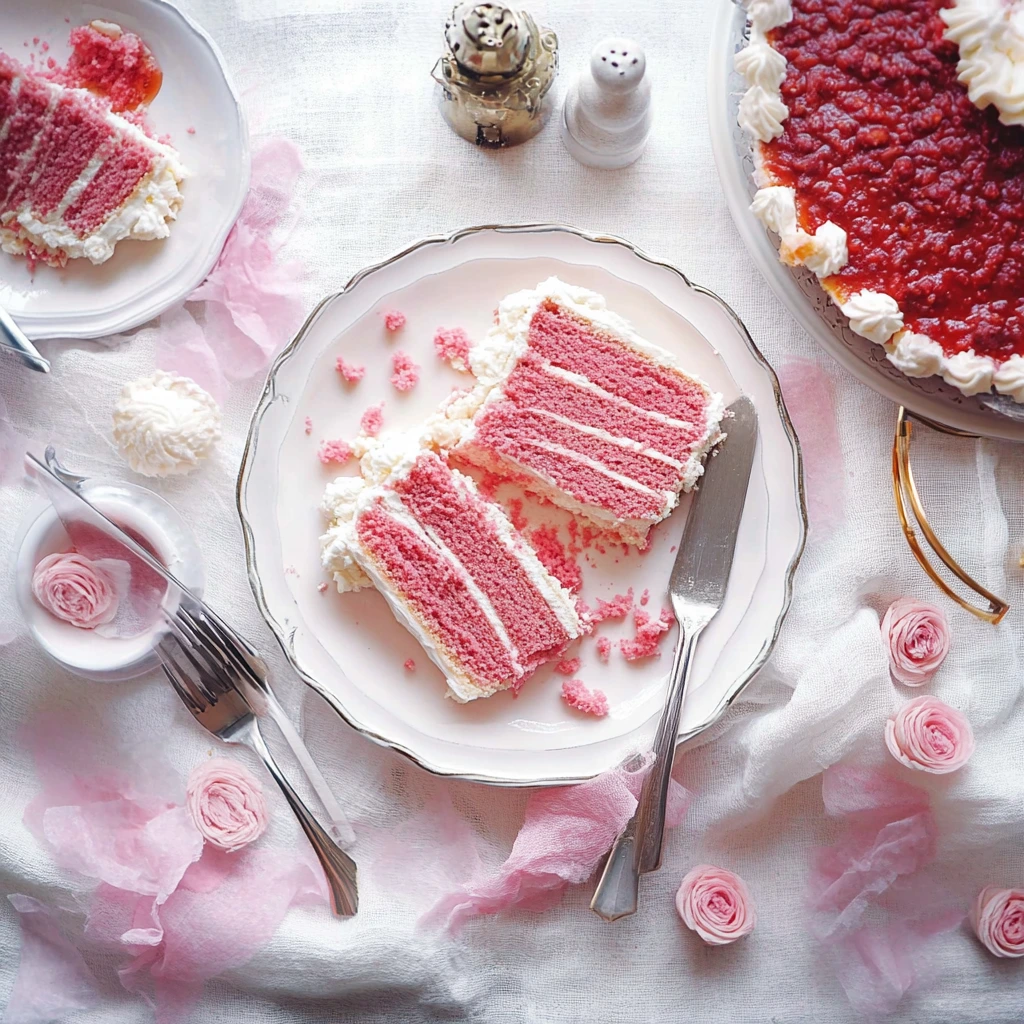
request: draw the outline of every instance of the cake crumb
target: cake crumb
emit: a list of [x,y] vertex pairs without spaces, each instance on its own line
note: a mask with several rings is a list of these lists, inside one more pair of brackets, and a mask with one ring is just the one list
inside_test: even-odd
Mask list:
[[186,130],[187,134],[191,135],[195,135],[196,133],[196,128],[193,126],[189,126]]
[[328,582],[320,582],[317,587],[318,592],[322,594],[328,590],[329,586]]
[[596,642],[599,658],[606,663],[609,659],[612,648],[612,641],[606,636],[597,636]]
[[641,606],[645,606],[648,604],[650,596],[650,592],[648,588],[645,588],[640,598],[639,602]]
[[654,656],[661,656],[658,649],[662,637],[671,627],[675,620],[671,609],[665,608],[657,620],[644,611],[636,607],[634,614],[635,636],[632,640],[620,640],[619,648],[626,660],[631,661]]
[[625,618],[633,607],[634,593],[630,587],[625,594],[618,594],[607,601],[599,599],[596,607],[590,614],[591,621],[596,623],[611,619],[618,619]]
[[363,433],[369,436],[374,437],[380,433],[383,425],[383,413],[384,403],[382,402],[374,406],[368,407],[363,414],[360,421],[360,426]]
[[409,658],[404,662],[403,666],[405,670],[410,672],[415,671],[416,665],[414,659]]
[[313,424],[312,420],[310,416],[306,416],[304,423],[304,431],[307,436],[311,435],[313,428]]
[[394,353],[392,360],[394,372],[391,378],[391,383],[395,389],[401,392],[406,392],[412,389],[418,383],[420,368],[406,353],[399,351]]
[[564,701],[571,707],[584,713],[602,717],[608,714],[609,707],[606,695],[600,690],[590,690],[579,678],[563,681],[561,694]]
[[323,440],[320,445],[317,454],[319,459],[323,464],[338,463],[345,463],[351,458],[353,453],[349,444],[341,440]]
[[578,657],[564,660],[556,664],[555,671],[564,675],[571,676],[578,672],[581,666],[581,659]]
[[501,475],[489,470],[484,470],[480,479],[477,484],[477,488],[480,494],[489,499],[494,499],[496,493],[499,487],[506,482],[506,478]]
[[561,542],[558,535],[557,527],[550,525],[541,525],[530,534],[529,538],[541,563],[570,593],[578,593],[582,586],[582,573],[579,565]]
[[402,329],[407,323],[407,318],[405,314],[397,310],[390,310],[383,313],[383,320],[386,330],[390,332],[396,332]]
[[335,367],[337,371],[346,382],[351,383],[355,383],[361,380],[365,376],[366,370],[365,366],[348,363],[342,356],[338,356],[336,360]]
[[445,328],[439,327],[434,335],[433,342],[435,350],[439,358],[446,361],[455,369],[461,371],[467,371],[469,352],[473,342],[463,328]]

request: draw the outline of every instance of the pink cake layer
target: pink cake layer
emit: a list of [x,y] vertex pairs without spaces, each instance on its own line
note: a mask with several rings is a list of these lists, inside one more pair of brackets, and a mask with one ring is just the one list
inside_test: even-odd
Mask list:
[[150,170],[153,164],[153,157],[145,147],[134,141],[123,139],[116,152],[105,160],[99,170],[78,198],[65,212],[65,221],[81,238],[103,223],[111,212],[118,209],[132,194],[142,179]]
[[411,471],[395,484],[395,491],[420,524],[432,531],[451,552],[490,601],[516,649],[517,659],[528,674],[543,662],[559,655],[572,639],[513,553],[506,547],[486,512],[486,503],[466,488],[456,487],[451,471],[436,457],[425,456],[418,459]]
[[510,654],[470,591],[463,576],[443,554],[390,514],[380,500],[359,516],[357,530],[360,541],[389,585],[401,595],[422,626],[445,652],[449,660],[460,664],[472,679],[495,686],[518,676]]
[[26,78],[22,80],[16,97],[15,108],[9,118],[6,136],[0,146],[0,215],[7,207],[7,201],[19,183],[23,157],[31,148],[36,137],[43,128],[50,99],[50,92],[41,84]]

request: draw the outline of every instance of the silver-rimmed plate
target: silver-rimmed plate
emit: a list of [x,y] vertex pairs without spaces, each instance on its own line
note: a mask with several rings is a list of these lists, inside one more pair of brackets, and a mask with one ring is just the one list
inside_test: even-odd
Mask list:
[[[722,1],[717,4],[709,56],[708,87],[709,124],[715,161],[731,215],[751,257],[775,294],[800,324],[843,368],[882,396],[935,423],[970,434],[1024,441],[1024,406],[1015,407],[1010,399],[999,396],[966,396],[937,376],[915,379],[907,376],[887,360],[884,348],[852,332],[846,318],[824,292],[816,276],[805,268],[791,268],[781,264],[775,243],[748,208],[756,188],[753,181],[754,161],[751,140],[737,124],[738,105],[747,86],[734,67],[734,55],[746,42],[746,14],[742,5]],[[986,401],[1008,405],[1010,412],[1005,415],[988,406]]]
[[110,259],[97,267],[85,259],[72,260],[61,270],[39,264],[33,272],[24,258],[0,253],[0,301],[30,338],[97,338],[127,330],[148,321],[187,296],[205,279],[217,260],[248,193],[250,162],[247,128],[241,106],[217,46],[204,30],[167,0],[100,0],[88,3],[59,0],[34,0],[5,6],[0,23],[0,49],[25,62],[34,53],[37,67],[48,57],[66,60],[70,28],[98,19],[113,22],[141,36],[152,49],[163,72],[163,84],[149,110],[149,119],[158,134],[169,135],[191,175],[182,187],[185,202],[167,240],[121,242]]
[[[507,693],[462,706],[444,698],[444,681],[375,592],[321,594],[318,537],[324,526],[317,507],[332,472],[315,459],[319,439],[352,437],[364,409],[383,400],[386,427],[410,426],[466,379],[440,363],[430,342],[437,326],[462,326],[473,338],[483,335],[502,296],[555,275],[599,292],[645,336],[674,351],[729,401],[744,393],[754,401],[760,420],[760,437],[726,605],[701,640],[679,738],[693,736],[716,720],[768,659],[789,605],[793,577],[804,543],[805,521],[799,448],[773,372],[736,316],[718,297],[619,239],[551,225],[474,228],[426,240],[355,276],[341,292],[324,300],[273,366],[252,422],[236,490],[251,582],[258,604],[296,670],[347,722],[373,740],[407,755],[433,773],[513,786],[569,783],[593,777],[651,741],[664,694],[672,633],[662,646],[666,656],[626,663],[617,650],[602,664],[592,638],[581,643],[579,678],[608,694],[612,713],[599,720],[572,711],[559,699],[561,676],[547,666],[531,677],[517,699]],[[582,553],[585,601],[611,596],[631,586],[637,598],[649,590],[648,610],[656,615],[663,606],[674,551],[685,521],[687,502],[657,531],[646,554],[592,548]],[[424,368],[415,390],[400,396],[388,384],[393,350],[402,349]],[[343,388],[333,367],[337,356],[367,365],[367,375],[356,387]],[[407,314],[408,324],[397,336],[384,331],[381,314],[394,308]],[[598,631],[613,640],[632,635],[632,623],[602,623]]]

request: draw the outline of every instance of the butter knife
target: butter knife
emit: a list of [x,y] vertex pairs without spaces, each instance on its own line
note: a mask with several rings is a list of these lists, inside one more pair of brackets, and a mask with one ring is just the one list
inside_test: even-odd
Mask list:
[[9,313],[0,304],[0,350],[5,354],[9,353],[21,359],[27,366],[40,372],[46,373],[50,372],[50,363],[42,357],[36,348],[16,323]]
[[744,397],[732,403],[723,426],[728,435],[720,449],[709,459],[702,480],[694,496],[670,579],[670,597],[679,628],[665,703],[654,743],[654,760],[644,780],[635,813],[617,839],[606,862],[590,907],[605,920],[612,921],[636,912],[640,874],[660,868],[663,841],[666,803],[678,734],[679,720],[699,635],[721,608],[727,590],[757,439],[757,416],[752,401]]

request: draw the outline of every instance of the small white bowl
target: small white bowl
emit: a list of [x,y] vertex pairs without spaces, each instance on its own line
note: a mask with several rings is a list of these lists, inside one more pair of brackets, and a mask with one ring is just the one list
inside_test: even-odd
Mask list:
[[[116,682],[134,678],[156,668],[159,662],[153,648],[158,625],[135,637],[104,637],[92,630],[77,628],[54,617],[37,603],[31,589],[33,570],[40,560],[53,553],[70,550],[73,546],[54,507],[46,501],[33,508],[22,523],[16,543],[16,592],[21,612],[34,640],[48,656],[75,674],[98,681]],[[201,555],[193,535],[178,513],[159,496],[140,486],[116,481],[92,480],[83,485],[83,493],[104,515],[143,538],[165,567],[185,586],[201,596],[204,580]]]

